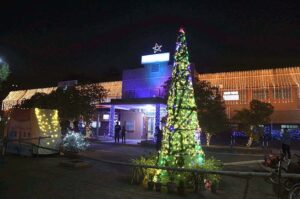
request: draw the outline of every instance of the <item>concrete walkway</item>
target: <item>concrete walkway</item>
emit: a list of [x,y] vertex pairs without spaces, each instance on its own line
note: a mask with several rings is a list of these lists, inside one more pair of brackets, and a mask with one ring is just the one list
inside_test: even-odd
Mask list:
[[[269,153],[280,154],[281,149],[279,148],[271,148],[253,147],[238,146],[222,145],[209,145],[211,146],[202,145],[203,150],[207,151],[216,152],[232,153],[251,154],[267,154]],[[118,144],[128,146],[137,146],[154,148],[155,147],[155,143],[149,139],[146,143],[146,140],[136,139],[126,139],[126,143],[122,143],[121,138],[119,143],[115,143],[114,139],[113,137],[105,136],[99,136],[98,139],[91,139],[90,141],[93,143],[114,144]],[[295,153],[296,154],[300,155],[300,150],[293,150],[293,147],[291,151],[292,157]]]

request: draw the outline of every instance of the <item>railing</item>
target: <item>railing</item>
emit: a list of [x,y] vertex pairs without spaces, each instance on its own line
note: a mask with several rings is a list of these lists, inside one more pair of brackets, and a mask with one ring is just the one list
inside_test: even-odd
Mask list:
[[[93,158],[86,156],[83,155],[83,157],[92,160],[108,164],[115,165],[132,167],[137,168],[135,167],[158,169],[170,171],[185,172],[189,172],[193,174],[194,178],[194,192],[197,193],[199,192],[199,187],[201,191],[202,190],[204,189],[204,176],[207,174],[213,174],[229,176],[235,177],[246,178],[247,181],[245,190],[248,189],[249,184],[248,180],[252,177],[270,177],[275,173],[269,172],[251,172],[231,171],[215,170],[193,169],[183,168],[165,167],[148,165],[144,165],[128,163],[115,161],[110,161],[101,159]],[[279,172],[278,175],[279,179],[282,178],[287,178],[300,179],[300,174],[292,173],[283,173]]]
[[[40,141],[43,139],[47,139],[52,137],[50,136],[44,136],[46,137],[38,136],[40,137],[26,138],[11,139],[7,139],[6,136],[3,140],[2,151],[2,155],[3,157],[6,153],[7,145],[9,142],[17,142],[18,145],[21,146],[21,144],[28,144],[32,146],[33,147],[37,147],[38,149],[40,148],[52,151],[59,152],[59,150],[54,149],[46,147],[40,146]],[[38,140],[38,144],[37,144],[30,142],[25,142],[29,140]],[[37,149],[37,156],[39,155],[39,151]]]

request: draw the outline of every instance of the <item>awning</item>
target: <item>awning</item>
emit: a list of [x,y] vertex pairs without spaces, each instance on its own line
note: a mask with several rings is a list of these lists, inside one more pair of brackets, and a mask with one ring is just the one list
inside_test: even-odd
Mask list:
[[109,108],[113,105],[114,105],[116,109],[124,110],[137,109],[153,109],[156,107],[154,106],[158,104],[162,107],[160,108],[164,108],[166,107],[166,103],[164,99],[157,97],[155,98],[145,98],[119,99],[112,99],[111,102],[99,103],[101,104],[96,105],[97,110],[98,109],[105,108]]

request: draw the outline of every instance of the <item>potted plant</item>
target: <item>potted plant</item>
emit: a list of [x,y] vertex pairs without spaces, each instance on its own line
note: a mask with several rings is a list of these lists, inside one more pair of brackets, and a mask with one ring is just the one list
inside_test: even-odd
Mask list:
[[217,191],[217,183],[216,182],[212,182],[211,187],[211,191],[212,193],[216,193]]
[[148,184],[147,182],[148,188],[148,190],[153,190],[154,186],[153,177],[152,175],[149,175],[148,180]]
[[161,190],[162,183],[160,182],[160,178],[158,175],[157,181],[155,183],[155,188],[156,192],[160,192]]
[[176,183],[174,182],[175,178],[173,174],[171,174],[170,177],[170,182],[167,183],[167,187],[168,193],[174,193],[176,191],[176,187],[177,187]]
[[205,179],[204,181],[205,189],[206,189],[212,192],[212,193],[216,193],[217,192],[218,184],[219,186],[219,181],[218,176],[213,176],[212,178],[210,175],[210,179]]
[[180,180],[179,185],[177,188],[178,193],[181,195],[183,195],[185,191],[184,183],[183,180]]

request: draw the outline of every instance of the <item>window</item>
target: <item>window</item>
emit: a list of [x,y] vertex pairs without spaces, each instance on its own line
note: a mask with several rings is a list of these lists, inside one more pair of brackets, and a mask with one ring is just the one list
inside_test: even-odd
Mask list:
[[158,72],[159,70],[159,64],[152,64],[151,67],[151,72]]
[[243,89],[245,90],[240,90],[239,92],[240,104],[247,104],[248,103],[247,98],[248,100],[247,94],[247,90]]
[[281,129],[286,129],[284,128],[291,129],[297,129],[298,127],[298,125],[281,125]]
[[291,89],[289,88],[275,88],[274,91],[273,95],[274,99],[290,99],[291,97]]
[[108,120],[109,118],[109,114],[103,114],[103,120]]
[[252,97],[253,95],[253,99],[262,100],[268,99],[269,97],[269,93],[268,89],[256,89],[258,90],[253,90]]
[[135,128],[135,124],[134,121],[126,121],[125,123],[125,127],[126,131],[130,133],[134,132]]
[[135,96],[135,90],[129,90],[125,91],[125,98],[134,98]]

